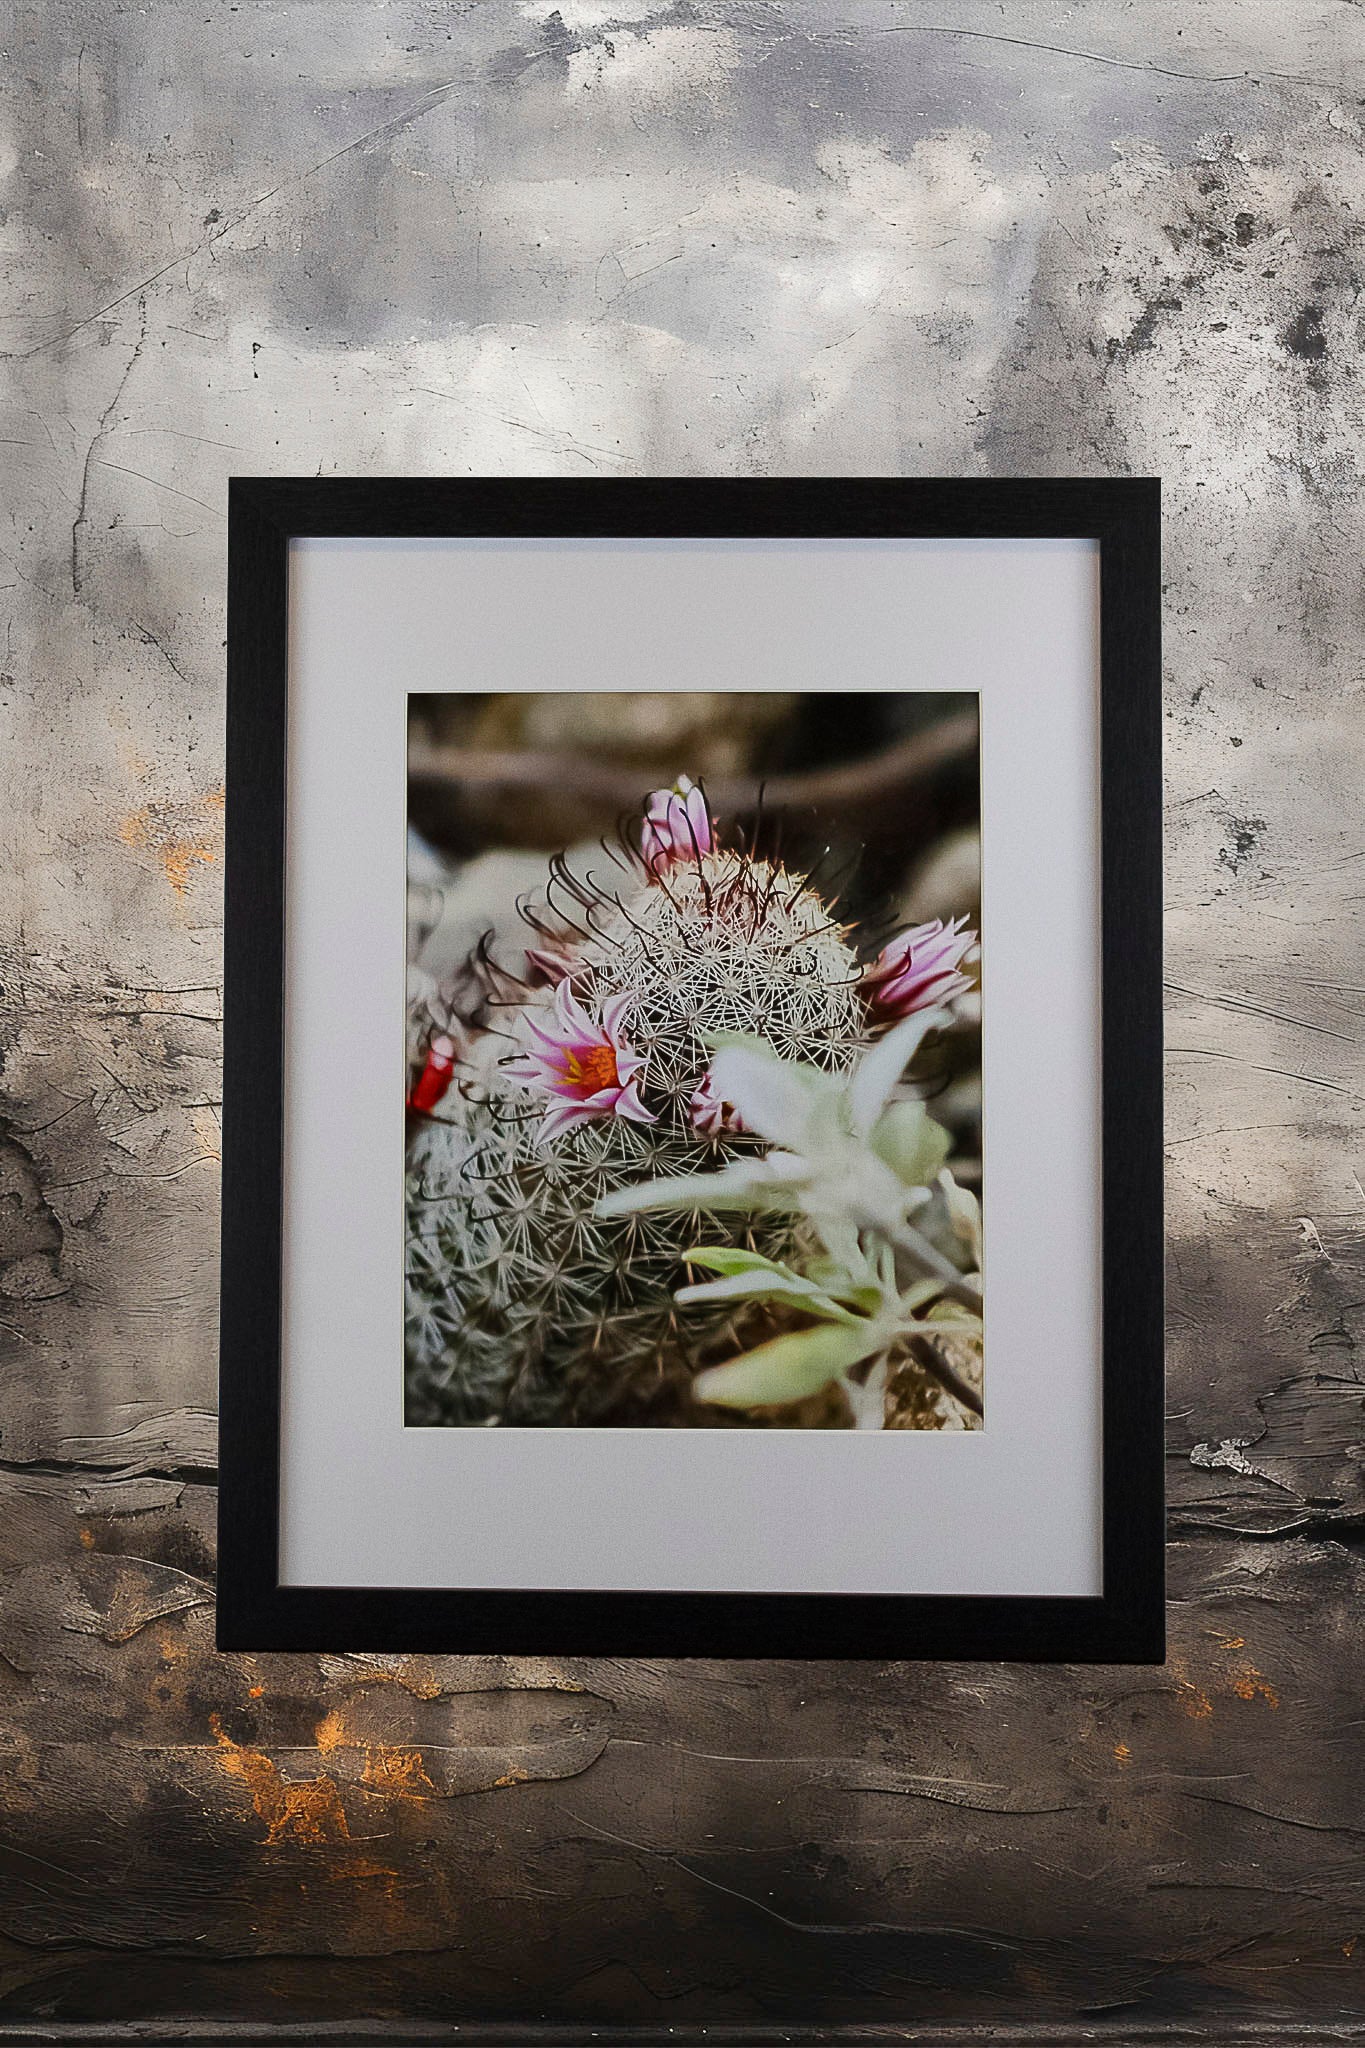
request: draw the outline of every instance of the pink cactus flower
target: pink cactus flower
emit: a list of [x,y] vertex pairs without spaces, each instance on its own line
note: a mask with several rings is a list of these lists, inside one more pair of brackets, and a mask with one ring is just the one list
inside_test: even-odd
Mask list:
[[714,840],[711,820],[704,792],[684,774],[671,788],[654,790],[648,799],[642,831],[642,849],[646,867],[656,876],[677,860],[696,859],[712,850]]
[[703,1136],[714,1139],[726,1134],[743,1133],[747,1128],[739,1112],[733,1103],[722,1099],[715,1093],[709,1072],[702,1079],[690,1100],[689,1108],[694,1128]]
[[537,1134],[541,1143],[578,1124],[611,1115],[646,1124],[657,1121],[639,1097],[637,1077],[644,1063],[622,1034],[622,1018],[632,999],[625,991],[611,997],[603,1004],[600,1020],[592,1018],[574,995],[567,977],[555,988],[552,1029],[544,1029],[528,1014],[527,1021],[536,1043],[523,1057],[508,1064],[507,1071],[542,1089],[551,1099]]
[[972,987],[971,978],[959,970],[962,959],[977,942],[977,932],[967,927],[965,915],[945,925],[938,918],[918,926],[894,938],[863,973],[863,984],[873,1008],[886,1016],[902,1018],[929,1008],[945,1005]]

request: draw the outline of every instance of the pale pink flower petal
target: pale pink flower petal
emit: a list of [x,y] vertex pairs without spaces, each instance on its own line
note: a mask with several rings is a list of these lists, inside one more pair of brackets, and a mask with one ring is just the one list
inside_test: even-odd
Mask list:
[[652,1123],[657,1120],[655,1115],[647,1109],[639,1095],[637,1083],[633,1080],[620,1091],[614,1106],[615,1114],[639,1123]]
[[509,1075],[519,1079],[539,1080],[545,1073],[546,1063],[542,1057],[534,1052],[526,1053],[507,1057],[499,1062],[501,1069]]
[[566,977],[557,987],[554,1000],[555,1019],[564,1033],[577,1037],[587,1043],[596,1042],[600,1037],[599,1030],[574,993],[570,980]]
[[622,1020],[633,999],[628,991],[623,991],[608,998],[601,1008],[601,1027],[608,1037],[614,1040],[619,1036]]
[[[563,1043],[562,1036],[546,1029],[537,1022],[534,1016],[528,1013],[526,1020],[530,1030],[543,1047],[554,1057],[562,1053]],[[528,1056],[534,1058],[540,1058],[544,1056],[533,1049]]]
[[702,1079],[690,1100],[689,1107],[694,1128],[704,1136],[715,1138],[728,1133],[741,1133],[747,1128],[736,1106],[716,1094],[709,1071]]
[[581,1105],[564,1103],[552,1107],[545,1112],[537,1132],[538,1143],[543,1144],[563,1131],[592,1120],[592,1114]]
[[672,787],[655,790],[648,798],[642,830],[642,850],[647,868],[657,876],[676,860],[696,860],[713,849],[714,841],[713,827],[704,792],[684,774]]
[[581,970],[581,963],[574,961],[567,952],[545,946],[541,947],[526,947],[524,956],[532,979],[554,986],[565,979],[570,979]]
[[977,943],[977,932],[967,927],[965,915],[945,925],[937,918],[895,937],[864,972],[863,981],[872,1008],[886,1016],[901,1018],[925,1009],[944,1006],[974,986],[970,976],[960,972],[960,962]]
[[598,1116],[614,1113],[625,1090],[623,1086],[613,1083],[580,1098],[580,1105],[584,1111],[593,1116]]

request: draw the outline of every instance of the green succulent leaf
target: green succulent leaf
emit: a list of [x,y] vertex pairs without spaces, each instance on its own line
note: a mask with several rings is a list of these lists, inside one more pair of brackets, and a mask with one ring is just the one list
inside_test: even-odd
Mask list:
[[684,1255],[686,1262],[723,1275],[757,1272],[788,1274],[791,1269],[754,1251],[738,1247],[702,1246],[689,1249]]
[[899,1302],[902,1313],[911,1316],[942,1292],[944,1282],[937,1277],[929,1276],[913,1283],[900,1294]]
[[779,1270],[766,1273],[759,1272],[734,1274],[708,1282],[688,1285],[676,1291],[675,1299],[680,1305],[743,1300],[775,1301],[803,1310],[824,1320],[855,1326],[860,1320],[800,1275]]
[[783,1404],[809,1397],[883,1346],[884,1335],[866,1326],[860,1328],[828,1327],[785,1334],[725,1364],[700,1373],[693,1383],[694,1398],[719,1406],[744,1407]]
[[[674,1298],[681,1304],[738,1300],[776,1300],[805,1310],[826,1320],[850,1322],[852,1318],[817,1281],[787,1265],[742,1248],[703,1247],[686,1254],[689,1263],[716,1271],[721,1277],[713,1281],[689,1284],[678,1290]],[[875,1296],[869,1307],[880,1305]]]
[[855,1282],[846,1272],[828,1262],[816,1261],[807,1270],[806,1277],[809,1283],[837,1301],[868,1314],[874,1313],[881,1307],[884,1297],[882,1289],[870,1282]]
[[984,1325],[981,1318],[947,1303],[943,1303],[928,1311],[926,1319],[919,1327],[940,1335],[957,1335],[979,1337],[984,1333]]
[[916,1100],[905,1100],[892,1105],[882,1113],[870,1136],[870,1146],[906,1187],[931,1188],[949,1153],[952,1143],[949,1133],[929,1117],[924,1104]]

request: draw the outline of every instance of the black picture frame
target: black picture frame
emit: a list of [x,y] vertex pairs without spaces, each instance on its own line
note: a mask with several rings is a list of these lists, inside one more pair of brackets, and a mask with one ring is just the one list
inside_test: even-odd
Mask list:
[[[1156,479],[638,480],[238,479],[230,483],[229,540],[222,1271],[217,1642],[221,1649],[669,1656],[1159,1662],[1164,1658],[1163,1333],[1159,483]],[[321,1588],[279,1584],[282,1188],[289,543],[306,537],[639,537],[1086,538],[1098,543],[1100,584],[1102,994],[1103,1592],[1099,1597]]]

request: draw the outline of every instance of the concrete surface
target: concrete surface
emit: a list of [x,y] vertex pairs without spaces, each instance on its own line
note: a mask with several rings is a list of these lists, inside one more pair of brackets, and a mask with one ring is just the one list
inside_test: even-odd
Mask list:
[[[1362,402],[1365,19],[1351,0],[955,5],[616,0],[289,0],[238,6],[19,0],[4,27],[2,402],[3,1148],[0,1152],[0,1733],[7,1933],[0,1935],[0,2028],[373,2019],[392,2031],[506,2017],[646,2029],[694,2022],[1037,2026],[1123,2038],[1333,2038],[1365,2014],[1361,1969],[1362,1181]],[[211,1649],[225,478],[234,473],[1161,474],[1167,502],[1171,1661],[1165,1672],[217,1658]]]

